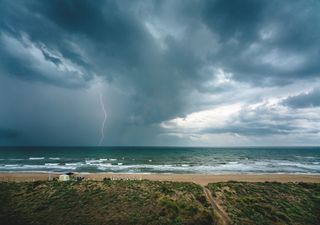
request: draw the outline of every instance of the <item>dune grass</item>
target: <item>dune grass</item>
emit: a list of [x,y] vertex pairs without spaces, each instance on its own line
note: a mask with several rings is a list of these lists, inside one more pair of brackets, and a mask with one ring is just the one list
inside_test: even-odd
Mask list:
[[190,183],[146,181],[103,180],[103,181],[61,182],[49,182],[43,181],[18,183],[12,182],[4,182],[0,183],[0,220],[2,224],[29,225],[27,224],[68,225],[75,224],[79,225],[102,224],[114,225],[139,224],[167,224],[197,224],[202,225],[213,224],[212,212],[206,200],[201,188],[197,185]]
[[[169,224],[180,225],[202,225],[215,224],[212,209],[205,198],[202,187],[193,183],[152,181],[144,180],[140,181],[132,180],[106,180],[102,181],[62,182],[52,181],[20,182],[0,182],[0,224],[7,225],[36,225],[40,224],[57,225],[71,225],[75,224],[80,225],[100,224],[117,225],[137,224],[142,225],[147,224],[154,225]],[[302,183],[278,183],[272,182],[260,183],[238,182],[209,183],[208,187],[216,202],[223,207],[235,225],[251,225],[255,224],[264,225],[279,225],[283,224],[302,225],[313,225],[320,224],[320,184]]]
[[225,210],[233,222],[238,225],[251,225],[255,224],[264,225],[279,225],[283,224],[302,225],[320,225],[320,184],[298,183],[281,183],[271,182],[259,183],[237,182],[227,182],[223,183],[214,183],[207,185],[216,200]]

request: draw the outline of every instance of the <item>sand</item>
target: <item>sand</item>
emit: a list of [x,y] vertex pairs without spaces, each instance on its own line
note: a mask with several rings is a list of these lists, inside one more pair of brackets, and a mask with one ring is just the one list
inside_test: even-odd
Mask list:
[[[205,185],[209,183],[232,181],[262,182],[268,181],[270,182],[274,181],[279,182],[305,182],[320,183],[320,175],[289,174],[222,174],[217,175],[209,174],[122,174],[104,173],[100,173],[82,174],[80,173],[76,176],[81,176],[91,180],[102,180],[103,178],[122,179],[133,179],[137,180],[144,179],[162,181],[170,181],[189,182],[193,182],[201,185]],[[48,180],[49,176],[53,177],[57,177],[60,175],[57,173],[52,174],[46,173],[0,173],[0,181],[19,181],[17,182],[25,181]]]

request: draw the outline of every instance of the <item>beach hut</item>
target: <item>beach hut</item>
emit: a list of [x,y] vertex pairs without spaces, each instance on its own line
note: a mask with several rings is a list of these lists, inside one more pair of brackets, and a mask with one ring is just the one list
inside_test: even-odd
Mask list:
[[70,176],[65,174],[59,176],[59,181],[69,181],[70,180]]
[[67,175],[68,175],[71,181],[72,180],[76,180],[76,175],[72,172],[68,172],[64,174]]

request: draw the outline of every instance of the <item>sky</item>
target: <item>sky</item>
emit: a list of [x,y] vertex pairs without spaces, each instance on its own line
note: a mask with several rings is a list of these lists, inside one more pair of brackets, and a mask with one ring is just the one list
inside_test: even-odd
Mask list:
[[244,146],[320,145],[320,0],[152,0],[148,1],[114,0],[63,0],[47,1],[1,0],[0,5],[0,145],[39,146]]

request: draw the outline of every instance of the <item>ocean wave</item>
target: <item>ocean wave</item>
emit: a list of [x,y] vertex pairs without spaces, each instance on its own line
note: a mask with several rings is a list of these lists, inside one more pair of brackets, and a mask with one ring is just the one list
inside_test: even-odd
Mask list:
[[62,158],[56,157],[49,157],[50,160],[60,160]]
[[45,166],[58,166],[60,164],[58,163],[45,163]]
[[19,167],[21,165],[15,164],[6,164],[8,165],[4,165],[4,167]]
[[92,166],[97,166],[106,167],[110,167],[114,166],[110,163],[105,163],[101,164],[92,164]]
[[320,172],[320,165],[305,164],[301,164],[300,163],[296,164],[297,167],[306,169],[311,170],[319,170]]
[[316,157],[312,156],[304,156],[296,155],[293,157],[301,159],[316,159]]
[[30,157],[29,160],[44,160],[46,158],[44,157]]
[[77,162],[75,163],[65,163],[66,166],[80,166],[84,164],[81,162]]
[[30,165],[16,164],[0,164],[0,171],[20,171],[24,170],[59,171],[67,170],[70,171],[93,172],[121,172],[125,173],[129,172],[136,173],[150,172],[155,173],[218,173],[222,172],[243,173],[251,172],[262,173],[314,173],[320,173],[320,164],[306,163],[299,163],[290,161],[280,160],[250,161],[231,161],[227,162],[199,164],[195,163],[189,164],[185,163],[159,164],[126,164],[125,162],[111,163],[110,161],[99,159],[94,159],[90,160],[86,160],[82,162],[62,163],[54,163],[46,162],[43,164]]
[[74,171],[77,167],[68,166],[62,165],[3,165],[5,166],[0,166],[0,171],[27,171],[31,170],[36,171],[57,171],[70,170]]
[[[96,164],[103,163],[109,161],[109,160],[110,159],[102,158],[100,159],[87,159],[86,158],[85,163],[91,165],[92,164]],[[111,158],[110,161],[114,161],[115,160],[111,160]]]

